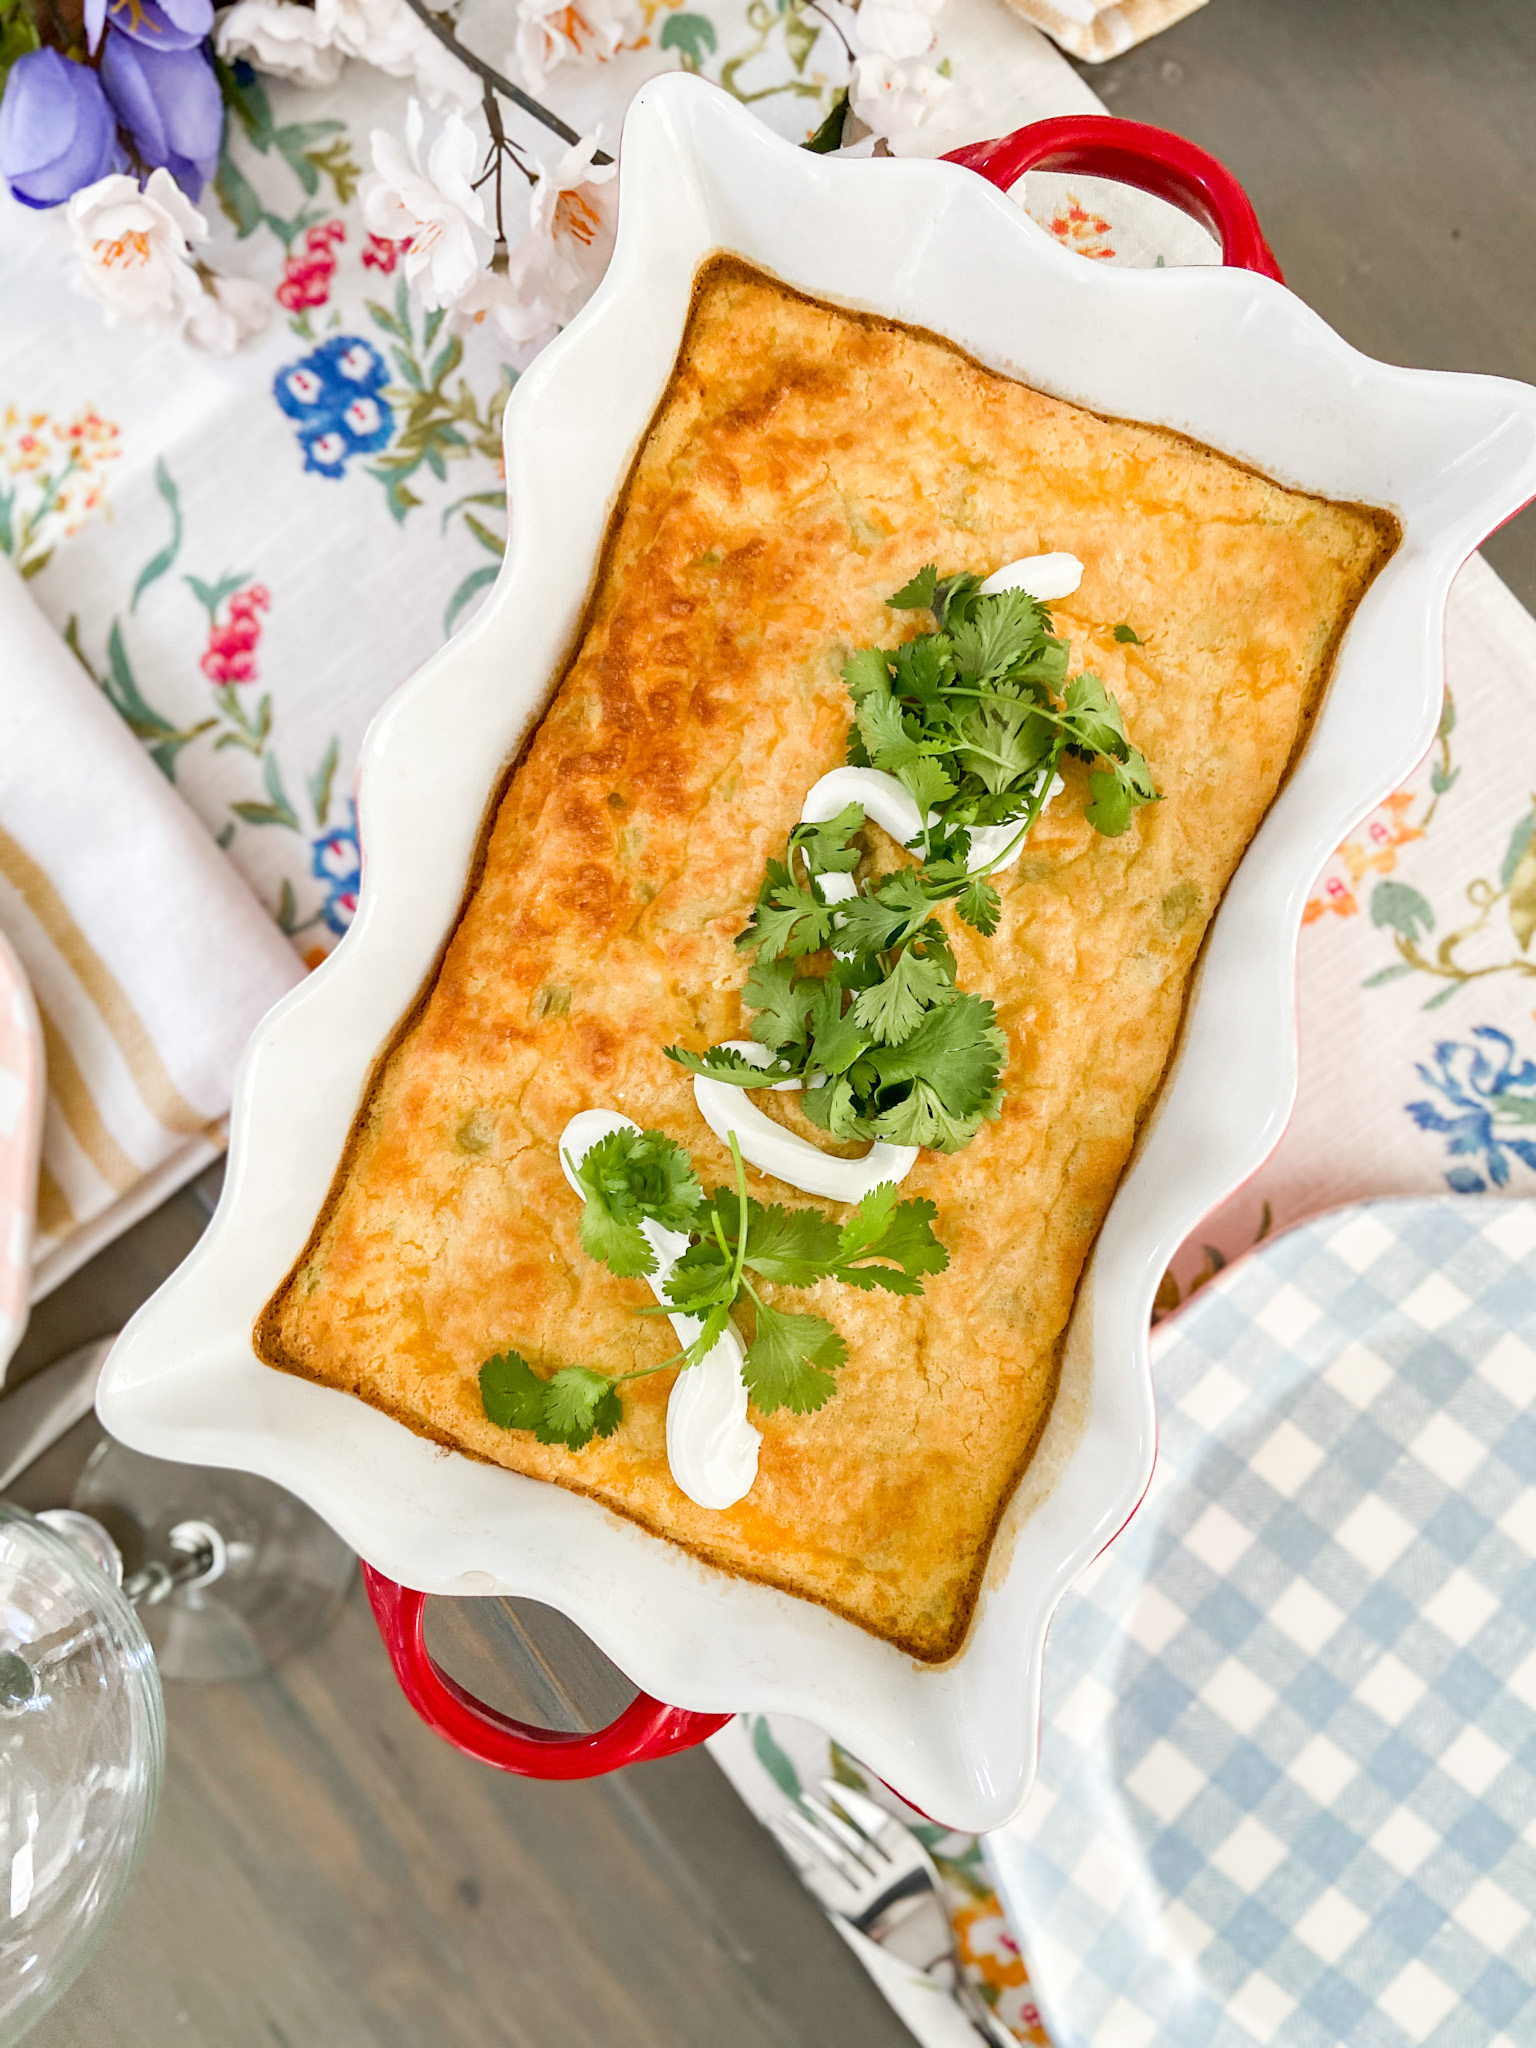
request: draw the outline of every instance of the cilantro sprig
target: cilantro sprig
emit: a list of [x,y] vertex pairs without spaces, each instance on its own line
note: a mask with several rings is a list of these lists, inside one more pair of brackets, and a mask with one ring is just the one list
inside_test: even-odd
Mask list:
[[1137,807],[1158,800],[1148,764],[1128,737],[1119,705],[1096,674],[1085,669],[1068,683],[1069,642],[1054,634],[1048,608],[1019,589],[982,596],[979,578],[966,573],[944,578],[929,564],[888,601],[894,610],[931,610],[938,628],[890,650],[869,646],[850,655],[842,674],[856,709],[847,758],[894,774],[910,792],[926,822],[919,844],[924,865],[958,881],[974,827],[1032,825],[1064,754],[1090,763],[1088,821],[1101,835],[1119,836]]
[[949,1255],[933,1233],[934,1204],[921,1198],[899,1202],[892,1183],[878,1185],[839,1222],[818,1209],[762,1204],[747,1194],[740,1152],[732,1141],[736,1186],[705,1193],[687,1151],[658,1131],[619,1130],[599,1141],[573,1166],[583,1192],[582,1243],[623,1278],[657,1271],[655,1255],[639,1226],[647,1221],[687,1233],[691,1241],[667,1278],[664,1303],[642,1307],[639,1314],[681,1313],[699,1320],[700,1332],[686,1348],[661,1363],[611,1377],[586,1367],[565,1365],[546,1380],[516,1351],[499,1352],[484,1363],[479,1374],[484,1412],[498,1427],[531,1431],[541,1444],[563,1443],[573,1451],[612,1433],[623,1417],[620,1387],[630,1380],[703,1360],[737,1313],[750,1307],[751,1333],[742,1368],[751,1399],[760,1412],[814,1412],[835,1393],[835,1372],[847,1356],[843,1337],[825,1317],[784,1310],[763,1297],[760,1284],[804,1289],[828,1278],[860,1289],[919,1295],[927,1275],[945,1270]]
[[[1009,860],[1043,808],[1064,755],[1090,762],[1087,820],[1103,835],[1123,832],[1134,809],[1157,798],[1145,759],[1130,741],[1118,702],[1091,671],[1066,679],[1070,651],[1043,605],[1019,590],[984,596],[974,574],[942,578],[930,563],[887,601],[896,610],[930,610],[938,628],[892,649],[868,646],[851,654],[842,671],[855,711],[847,758],[894,774],[913,798],[925,825],[910,847],[918,864],[862,884],[852,899],[825,900],[818,878],[856,870],[864,815],[855,803],[828,822],[795,828],[782,861],[770,861],[749,925],[736,944],[756,957],[741,991],[753,1038],[774,1056],[766,1069],[721,1046],[698,1053],[674,1045],[666,1055],[696,1074],[749,1089],[800,1078],[806,1117],[838,1140],[877,1140],[956,1152],[1000,1109],[1005,1042],[990,1001],[957,988],[954,950],[935,910],[945,900],[984,937],[996,931],[1001,903],[988,875]],[[995,859],[972,869],[970,836],[978,827],[1016,827]],[[810,964],[832,948],[831,966]]]

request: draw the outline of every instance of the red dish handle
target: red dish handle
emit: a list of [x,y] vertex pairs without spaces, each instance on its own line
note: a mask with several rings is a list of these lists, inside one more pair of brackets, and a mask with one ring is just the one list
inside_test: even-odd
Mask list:
[[364,1563],[363,1575],[373,1614],[403,1692],[424,1722],[448,1743],[478,1761],[518,1775],[542,1779],[571,1780],[601,1775],[632,1763],[673,1754],[699,1744],[733,1717],[728,1714],[705,1714],[674,1708],[641,1693],[609,1726],[589,1733],[568,1734],[519,1722],[478,1700],[441,1669],[426,1649],[424,1635],[425,1594],[402,1587]]
[[1030,169],[1065,171],[1116,179],[1166,200],[1194,218],[1220,242],[1224,264],[1255,271],[1283,283],[1282,271],[1266,242],[1249,198],[1236,178],[1213,156],[1181,137],[1156,127],[1107,115],[1073,114],[1037,121],[996,140],[969,145],[950,153],[945,159],[976,171],[1006,192]]

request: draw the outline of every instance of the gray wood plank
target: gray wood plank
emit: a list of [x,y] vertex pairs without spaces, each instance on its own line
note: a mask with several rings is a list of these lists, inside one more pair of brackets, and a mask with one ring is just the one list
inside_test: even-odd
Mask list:
[[[254,1685],[168,1688],[170,1758],[163,1805],[145,1869],[98,1958],[31,2038],[41,2048],[271,2048],[694,2048],[779,2048],[823,2040],[854,2048],[893,2048],[908,2037],[706,1756],[688,1755],[588,1784],[552,1785],[515,1780],[462,1759],[420,1725],[398,1691],[360,1594],[326,1643]],[[498,1602],[443,1603],[434,1650],[465,1682],[528,1717],[573,1695],[526,1652],[518,1669],[515,1628]],[[605,1673],[610,1702],[626,1689]]]

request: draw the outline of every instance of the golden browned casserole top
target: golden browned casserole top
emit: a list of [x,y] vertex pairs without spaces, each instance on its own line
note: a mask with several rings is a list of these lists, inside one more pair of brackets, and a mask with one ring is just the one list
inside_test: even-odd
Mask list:
[[[952,1654],[965,1632],[998,1516],[1044,1425],[1077,1281],[1169,1055],[1201,935],[1313,715],[1343,622],[1391,547],[1389,520],[1287,490],[1167,431],[1103,419],[984,369],[935,337],[809,301],[731,261],[703,274],[676,370],[617,514],[579,647],[498,808],[481,872],[432,988],[377,1075],[326,1212],[256,1333],[263,1358],[361,1396],[442,1443],[583,1492],[721,1566],[820,1601],[926,1660]],[[546,1370],[571,1361],[618,1373],[675,1350],[666,1322],[632,1313],[650,1294],[584,1255],[557,1141],[577,1110],[609,1107],[686,1145],[707,1185],[729,1178],[729,1157],[696,1113],[690,1080],[661,1051],[743,1036],[737,935],[813,781],[842,761],[851,709],[839,673],[850,647],[906,636],[883,601],[925,563],[978,572],[1053,549],[1080,556],[1086,573],[1055,623],[1119,699],[1164,795],[1111,840],[1086,824],[1079,766],[999,885],[1001,925],[987,940],[949,915],[963,988],[992,996],[1009,1042],[1003,1113],[957,1155],[922,1154],[901,1193],[930,1197],[951,1263],[916,1299],[856,1292],[829,1282],[783,1303],[829,1316],[849,1344],[835,1397],[816,1414],[765,1416],[758,1482],[734,1509],[702,1510],[672,1483],[663,1438],[671,1372],[634,1383],[617,1433],[574,1454],[487,1421],[476,1382],[482,1360],[509,1345]],[[804,1198],[753,1172],[752,1193],[791,1205]],[[872,826],[868,842],[884,867],[905,858]],[[755,1098],[806,1131],[789,1097]]]

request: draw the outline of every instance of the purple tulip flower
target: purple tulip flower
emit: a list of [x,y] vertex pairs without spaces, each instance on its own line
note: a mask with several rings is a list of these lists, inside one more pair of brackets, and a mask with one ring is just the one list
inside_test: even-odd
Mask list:
[[85,0],[84,21],[88,46],[93,53],[100,42],[104,24],[108,23],[121,33],[160,51],[194,48],[209,35],[213,22],[213,0]]
[[115,122],[95,70],[71,62],[55,49],[45,48],[22,55],[11,65],[0,107],[0,171],[18,200],[34,208],[52,207],[121,165]]
[[109,25],[100,71],[108,98],[146,165],[165,167],[194,201],[217,164],[223,127],[224,110],[218,83],[206,50],[201,48],[160,50],[123,35]]

